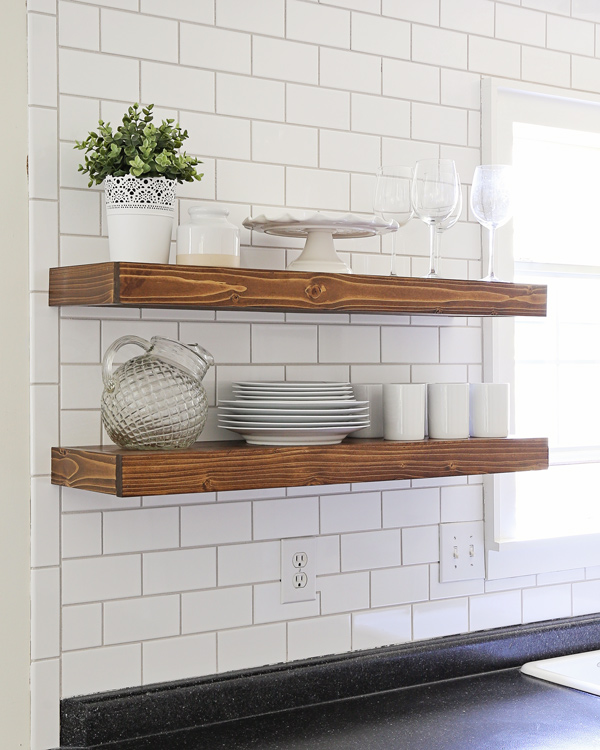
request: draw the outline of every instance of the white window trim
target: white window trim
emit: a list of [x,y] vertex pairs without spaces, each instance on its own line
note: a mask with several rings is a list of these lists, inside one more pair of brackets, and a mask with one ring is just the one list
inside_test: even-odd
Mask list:
[[[600,565],[600,533],[532,540],[514,540],[509,537],[514,521],[513,507],[500,500],[514,494],[514,474],[499,474],[484,477],[484,490],[486,543],[486,579],[491,580]],[[576,102],[600,104],[600,96],[566,89],[495,78],[482,79],[481,95],[482,105],[482,164],[510,163],[513,139],[504,137],[508,130],[501,121],[508,116],[504,109],[503,93],[519,93],[534,94],[563,98]],[[485,319],[483,327],[484,348],[483,365],[484,380],[491,382],[514,382],[514,321],[510,319]],[[498,246],[497,267],[500,278],[512,280],[514,264],[510,232],[499,232],[497,239]],[[510,420],[514,425],[514,414]]]

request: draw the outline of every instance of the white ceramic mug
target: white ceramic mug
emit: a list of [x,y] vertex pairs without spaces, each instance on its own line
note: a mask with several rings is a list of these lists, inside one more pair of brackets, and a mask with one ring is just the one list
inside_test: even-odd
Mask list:
[[370,426],[355,432],[350,435],[350,437],[361,438],[381,438],[383,435],[383,414],[382,391],[382,384],[353,384],[352,386],[356,400],[369,402]]
[[441,383],[427,385],[427,399],[429,438],[438,439],[460,439],[469,437],[469,383]]
[[407,441],[423,440],[425,436],[425,418],[426,384],[383,384],[383,435],[386,440]]
[[507,437],[509,429],[509,383],[472,383],[470,387],[470,435],[474,437]]

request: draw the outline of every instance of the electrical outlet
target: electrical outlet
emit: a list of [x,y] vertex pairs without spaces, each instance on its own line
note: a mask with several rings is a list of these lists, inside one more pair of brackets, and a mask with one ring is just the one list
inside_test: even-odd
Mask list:
[[306,567],[308,560],[308,556],[306,552],[298,552],[293,555],[292,563],[295,568],[302,568]]
[[440,582],[458,581],[484,578],[485,574],[484,555],[484,530],[482,521],[440,524]]
[[281,604],[294,602],[315,600],[316,596],[316,540],[313,536],[305,538],[294,538],[281,540]]

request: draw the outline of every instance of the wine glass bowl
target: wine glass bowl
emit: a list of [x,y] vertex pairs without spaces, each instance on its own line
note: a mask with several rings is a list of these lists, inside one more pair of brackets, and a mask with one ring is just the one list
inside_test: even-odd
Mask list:
[[[373,211],[386,220],[396,220],[400,228],[408,223],[413,216],[413,209],[411,197],[411,190],[413,171],[411,167],[398,165],[399,166],[382,166],[378,168],[375,191],[373,201]],[[396,275],[396,232],[392,236],[392,250],[390,275]]]
[[454,226],[458,221],[462,213],[463,206],[462,191],[462,186],[460,180],[457,174],[458,190],[458,194],[456,203],[454,208],[447,217],[436,225],[436,232],[441,233]]
[[442,225],[451,215],[456,208],[460,194],[460,184],[454,161],[449,159],[428,159],[418,161],[415,167],[411,192],[414,211],[417,216],[429,226],[430,244],[430,268],[426,278],[439,278],[436,254],[436,229]]
[[475,168],[471,193],[471,209],[476,219],[489,231],[488,274],[481,280],[490,281],[499,281],[494,272],[495,230],[509,221],[512,216],[512,167],[508,165],[480,165]]

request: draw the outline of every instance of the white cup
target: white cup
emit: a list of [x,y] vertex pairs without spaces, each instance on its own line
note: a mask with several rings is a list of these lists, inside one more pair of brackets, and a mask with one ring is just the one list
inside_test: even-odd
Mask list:
[[472,383],[470,387],[470,435],[474,437],[507,437],[509,429],[509,383]]
[[427,399],[429,438],[436,439],[460,439],[469,437],[469,383],[442,383],[438,384],[427,384]]
[[383,435],[386,440],[405,441],[423,440],[425,436],[425,418],[426,384],[384,384],[383,389]]
[[352,433],[349,437],[362,438],[381,438],[383,435],[383,414],[382,391],[382,384],[352,384],[354,394],[357,401],[369,401],[370,426]]

